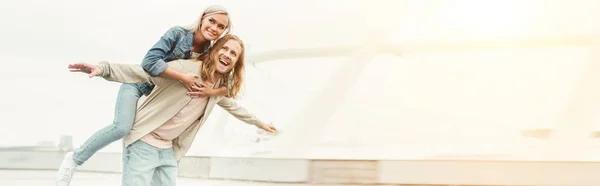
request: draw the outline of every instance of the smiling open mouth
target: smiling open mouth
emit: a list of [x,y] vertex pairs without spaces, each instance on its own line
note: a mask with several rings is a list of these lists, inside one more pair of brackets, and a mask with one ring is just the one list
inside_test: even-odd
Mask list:
[[229,63],[224,61],[225,60],[221,60],[221,58],[219,61],[222,65],[227,66],[228,66]]

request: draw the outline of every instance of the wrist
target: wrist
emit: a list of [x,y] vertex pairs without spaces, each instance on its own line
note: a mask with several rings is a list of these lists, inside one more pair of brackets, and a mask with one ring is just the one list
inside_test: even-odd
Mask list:
[[94,75],[97,76],[101,77],[103,73],[103,70],[100,65],[93,65],[98,69],[98,73]]
[[207,95],[211,96],[215,96],[218,95],[218,91],[217,91],[213,89],[207,89],[205,90],[207,94]]
[[[108,68],[109,64],[109,63],[105,61],[102,61],[97,64],[93,65],[93,66],[97,68],[99,72],[96,76],[103,77],[107,75],[106,73],[105,75],[105,69]],[[109,71],[110,70],[106,71],[109,72]]]
[[184,83],[186,80],[186,76],[184,74],[177,72],[173,72],[173,78],[179,81],[180,82]]
[[182,75],[176,71],[171,69],[172,68],[168,68],[159,75],[160,76],[168,78],[182,82],[184,81],[183,75]]
[[228,94],[228,90],[225,86],[221,86],[223,87],[218,88],[217,92],[222,95],[227,96]]
[[182,83],[184,83],[186,80],[184,74],[182,74],[176,71],[174,71],[170,72],[171,79],[172,78]]

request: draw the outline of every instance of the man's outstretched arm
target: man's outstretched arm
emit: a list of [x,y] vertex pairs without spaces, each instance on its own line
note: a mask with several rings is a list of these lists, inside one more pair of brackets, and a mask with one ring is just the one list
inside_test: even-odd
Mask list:
[[[115,63],[101,62],[97,65],[94,65],[86,63],[69,64],[69,68],[71,72],[81,72],[89,74],[90,78],[95,76],[99,76],[109,81],[124,83],[129,83],[133,84],[138,83],[152,82],[153,84],[157,85],[161,84],[161,77],[153,77],[147,74],[140,65],[130,64],[121,64]],[[168,65],[174,68],[182,67],[179,63],[175,62]]]
[[223,97],[217,104],[238,119],[248,124],[251,124],[257,126],[257,127],[273,133],[277,132],[276,128],[270,124],[265,123],[257,118],[255,115],[249,113],[245,108],[238,105],[233,99],[225,97]]

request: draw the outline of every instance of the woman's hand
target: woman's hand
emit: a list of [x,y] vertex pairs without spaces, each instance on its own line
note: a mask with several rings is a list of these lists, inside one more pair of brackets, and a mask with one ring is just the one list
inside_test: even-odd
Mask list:
[[195,74],[185,74],[184,76],[183,74],[180,81],[190,92],[194,90],[193,87],[201,85],[197,83],[199,76]]
[[218,91],[218,90],[213,88],[214,86],[214,84],[213,83],[203,82],[198,82],[196,85],[191,88],[192,90],[187,94],[190,95],[190,96],[195,98],[204,97],[208,97],[217,95]]

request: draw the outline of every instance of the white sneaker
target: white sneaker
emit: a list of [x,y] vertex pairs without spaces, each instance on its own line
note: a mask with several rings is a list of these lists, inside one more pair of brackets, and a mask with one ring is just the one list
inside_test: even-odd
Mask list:
[[56,186],[69,186],[72,177],[75,171],[79,165],[77,165],[73,159],[73,152],[70,152],[66,153],[58,171],[55,178]]

